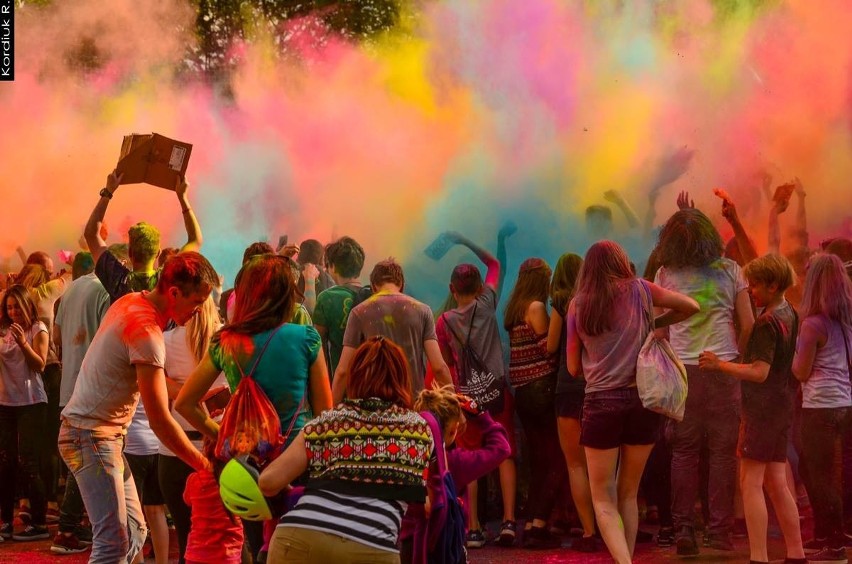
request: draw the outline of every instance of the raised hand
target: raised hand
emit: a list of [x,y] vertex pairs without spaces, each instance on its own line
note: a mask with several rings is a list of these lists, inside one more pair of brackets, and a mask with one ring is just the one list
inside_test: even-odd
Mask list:
[[185,177],[186,176],[180,176],[176,179],[175,186],[175,191],[178,197],[183,199],[188,189],[189,185]]
[[681,191],[677,198],[677,205],[680,210],[695,208],[693,199],[692,201],[689,197],[688,191]]
[[517,230],[517,225],[512,221],[508,219],[501,227],[498,233],[498,237],[507,238],[513,235]]
[[114,193],[117,189],[120,184],[124,174],[117,171],[118,170],[114,170],[107,176],[105,188],[111,193]]

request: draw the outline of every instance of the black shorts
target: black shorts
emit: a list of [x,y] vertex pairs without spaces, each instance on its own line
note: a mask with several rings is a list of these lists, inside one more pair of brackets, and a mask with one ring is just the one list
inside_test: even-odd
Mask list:
[[585,394],[581,391],[570,391],[566,392],[559,392],[555,394],[555,408],[556,416],[570,418],[580,420],[584,401]]
[[165,502],[159,485],[158,472],[158,461],[159,455],[134,455],[125,453],[125,457],[127,461],[136,486],[138,496],[142,505],[150,506],[163,505]]
[[629,388],[586,393],[582,412],[580,445],[603,450],[616,448],[622,445],[650,445],[656,443],[659,437],[663,416],[643,407],[636,388]]
[[744,413],[740,423],[737,451],[738,458],[744,458],[766,463],[787,461],[787,444],[793,417],[759,418],[750,418]]

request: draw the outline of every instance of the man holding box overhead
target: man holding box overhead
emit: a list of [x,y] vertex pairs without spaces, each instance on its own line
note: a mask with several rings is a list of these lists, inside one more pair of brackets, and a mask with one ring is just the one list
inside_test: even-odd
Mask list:
[[[116,170],[108,175],[105,186],[100,192],[100,198],[91,214],[84,231],[85,240],[96,263],[95,272],[110,296],[112,303],[127,293],[152,289],[156,284],[156,273],[154,264],[160,250],[160,235],[158,230],[148,223],[140,222],[129,228],[129,256],[132,269],[130,269],[109,252],[105,240],[101,235],[100,230],[109,203],[122,180],[123,174]],[[177,177],[174,190],[180,203],[188,239],[181,251],[199,251],[203,240],[200,226],[186,196],[188,185],[184,177]]]

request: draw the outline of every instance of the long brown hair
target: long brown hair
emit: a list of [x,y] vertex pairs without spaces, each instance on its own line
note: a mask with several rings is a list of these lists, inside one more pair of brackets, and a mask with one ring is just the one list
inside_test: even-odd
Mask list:
[[551,270],[548,264],[541,258],[529,258],[520,265],[518,277],[507,304],[504,316],[504,327],[508,332],[514,327],[524,322],[525,316],[530,303],[536,301],[547,303],[550,282]]
[[583,259],[578,255],[571,253],[565,253],[558,259],[551,282],[550,289],[551,303],[563,316],[567,310],[568,304],[574,293],[578,276],[583,262]]
[[246,344],[246,338],[272,329],[292,319],[295,302],[295,284],[290,271],[289,260],[282,256],[271,254],[264,254],[250,258],[237,274],[234,287],[235,303],[233,319],[213,336],[213,343],[221,343],[227,353],[237,354],[242,346]]
[[694,208],[688,208],[679,211],[672,215],[661,230],[656,251],[658,260],[660,265],[676,269],[690,267],[702,267],[710,264],[721,257],[725,247],[720,235],[708,217],[699,210]]
[[11,298],[15,299],[24,317],[24,324],[22,328],[25,331],[29,331],[33,325],[38,321],[38,316],[35,303],[32,299],[29,290],[21,284],[16,284],[9,287],[3,296],[0,306],[0,326],[5,327],[9,327],[13,322],[8,312],[7,304],[7,300]]
[[588,335],[598,335],[607,331],[611,328],[615,298],[625,282],[635,278],[628,256],[622,247],[613,241],[604,240],[593,244],[588,250],[579,274],[575,295],[576,311],[579,328]]
[[355,352],[352,360],[347,388],[347,395],[353,399],[366,398],[377,398],[391,402],[401,407],[410,409],[412,405],[411,388],[411,379],[405,353],[399,346],[383,336],[374,336],[363,343]]

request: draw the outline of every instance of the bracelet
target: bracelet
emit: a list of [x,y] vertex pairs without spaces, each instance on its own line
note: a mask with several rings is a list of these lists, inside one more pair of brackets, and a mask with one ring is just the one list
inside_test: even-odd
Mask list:
[[184,214],[192,210],[190,209],[192,208],[188,207],[186,208],[182,208],[182,214]]
[[106,187],[105,187],[100,190],[99,195],[108,199],[112,199],[113,195]]

